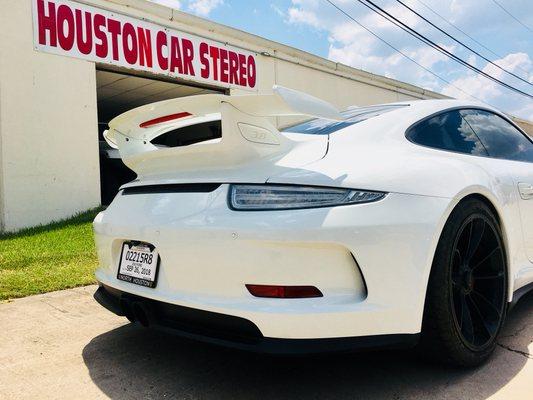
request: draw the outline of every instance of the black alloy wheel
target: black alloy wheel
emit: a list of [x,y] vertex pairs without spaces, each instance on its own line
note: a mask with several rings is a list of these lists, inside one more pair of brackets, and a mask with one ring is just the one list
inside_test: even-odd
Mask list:
[[428,284],[422,326],[422,336],[419,348],[422,356],[459,366],[477,366],[484,362],[493,352],[497,344],[496,340],[506,318],[508,286],[506,249],[498,219],[492,208],[478,198],[472,197],[461,201],[451,213],[442,231],[435,253]]
[[484,214],[474,214],[465,220],[458,233],[455,241],[452,260],[451,287],[452,310],[455,324],[465,345],[473,350],[480,350],[492,342],[497,334],[506,304],[505,256],[499,236],[493,223]]

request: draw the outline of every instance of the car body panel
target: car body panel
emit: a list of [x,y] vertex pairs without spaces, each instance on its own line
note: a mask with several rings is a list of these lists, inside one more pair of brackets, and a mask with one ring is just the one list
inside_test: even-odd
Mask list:
[[[444,223],[443,216],[450,203],[449,199],[393,194],[375,203],[327,208],[292,211],[289,218],[284,211],[256,212],[236,212],[227,207],[227,184],[210,193],[172,193],[117,196],[112,205],[95,220],[95,233],[101,268],[97,272],[98,281],[115,288],[160,301],[243,317],[253,321],[267,337],[318,338],[419,332],[425,293],[424,289],[438,235],[434,232]],[[116,280],[116,274],[122,241],[129,239],[145,241],[156,246],[162,257],[156,290]],[[324,297],[315,299],[257,299],[246,291],[245,283],[258,284],[315,285],[324,292]],[[316,313],[320,313],[323,323],[316,324]]]

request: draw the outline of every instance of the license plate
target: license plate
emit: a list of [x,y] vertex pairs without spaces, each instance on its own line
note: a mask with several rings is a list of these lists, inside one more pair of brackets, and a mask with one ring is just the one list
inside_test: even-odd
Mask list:
[[157,251],[153,245],[145,243],[135,242],[123,242],[117,277],[117,279],[133,283],[139,285],[152,288],[156,287],[159,261],[159,256]]

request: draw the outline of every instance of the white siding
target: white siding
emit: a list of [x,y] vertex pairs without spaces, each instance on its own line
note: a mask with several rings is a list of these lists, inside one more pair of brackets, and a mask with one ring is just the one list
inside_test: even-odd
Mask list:
[[2,224],[5,230],[13,230],[59,219],[98,205],[100,201],[96,103],[95,65],[84,61],[36,52],[33,48],[31,12],[30,1],[3,0],[0,16],[0,127],[1,140]]

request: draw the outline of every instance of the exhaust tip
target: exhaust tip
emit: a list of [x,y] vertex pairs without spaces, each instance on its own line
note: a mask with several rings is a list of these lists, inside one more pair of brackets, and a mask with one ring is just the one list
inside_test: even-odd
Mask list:
[[135,322],[135,316],[133,311],[132,306],[130,301],[124,298],[121,298],[119,302],[120,307],[125,317],[131,322]]
[[135,302],[132,307],[133,311],[133,313],[136,319],[143,327],[147,327],[150,325],[149,314],[149,313],[146,307],[140,302]]

